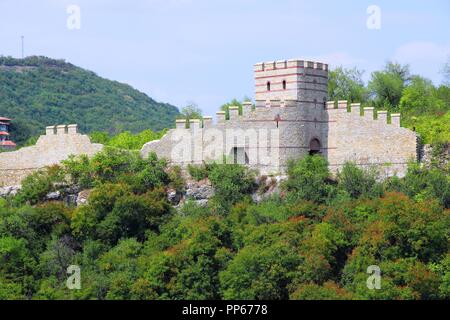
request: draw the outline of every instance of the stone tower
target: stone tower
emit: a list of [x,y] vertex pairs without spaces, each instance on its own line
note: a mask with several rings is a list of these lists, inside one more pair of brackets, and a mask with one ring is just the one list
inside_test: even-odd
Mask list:
[[295,159],[309,153],[319,153],[327,155],[328,117],[326,110],[328,83],[328,64],[301,60],[284,60],[259,63],[254,66],[255,88],[255,96],[257,109],[266,107],[272,110],[270,117],[279,118],[281,163],[286,163],[288,159]]
[[310,104],[325,103],[327,99],[328,71],[328,65],[320,63],[300,60],[282,60],[282,61],[258,63],[254,67],[254,72],[256,92],[255,97],[256,101],[279,100],[291,100]]
[[414,132],[400,126],[400,114],[391,114],[389,122],[387,111],[378,111],[375,118],[373,107],[361,109],[361,104],[353,103],[349,107],[347,101],[327,101],[328,79],[328,64],[294,59],[259,63],[254,65],[255,88],[255,106],[250,102],[243,104],[242,111],[238,106],[230,107],[228,117],[224,111],[218,111],[216,115],[217,122],[213,123],[210,116],[201,119],[191,119],[189,129],[184,120],[177,120],[176,128],[168,132],[161,140],[149,142],[142,148],[141,153],[145,158],[152,151],[174,163],[183,166],[212,161],[221,161],[225,156],[236,163],[241,163],[258,170],[262,174],[285,174],[289,160],[296,160],[308,154],[320,153],[328,160],[330,169],[334,172],[338,171],[346,162],[351,161],[362,167],[375,166],[388,175],[398,174],[403,175],[406,171],[408,161],[417,159],[417,138]]

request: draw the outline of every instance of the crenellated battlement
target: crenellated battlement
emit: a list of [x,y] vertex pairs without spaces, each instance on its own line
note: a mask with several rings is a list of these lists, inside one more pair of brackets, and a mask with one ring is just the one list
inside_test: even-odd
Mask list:
[[76,124],[71,124],[69,125],[61,125],[47,126],[46,129],[46,135],[62,135],[66,134],[73,135],[78,134],[78,125]]
[[254,65],[255,91],[255,100],[296,100],[302,103],[311,103],[315,101],[323,102],[326,99],[328,90],[328,65],[324,63],[298,59],[293,59],[289,60],[283,60],[263,62]]
[[[255,92],[254,105],[250,102],[243,103],[242,107],[230,106],[226,112],[221,110],[216,113],[216,123],[208,116],[190,120],[188,125],[185,120],[177,120],[176,129],[171,131],[159,141],[153,141],[146,144],[140,152],[144,156],[153,151],[179,165],[196,164],[216,158],[217,154],[212,157],[209,151],[217,149],[220,157],[227,156],[243,159],[245,163],[265,174],[276,172],[284,172],[290,160],[300,158],[306,155],[319,153],[326,158],[333,172],[340,170],[347,160],[362,166],[374,165],[379,167],[388,175],[405,173],[408,161],[416,158],[416,133],[400,126],[401,115],[394,113],[390,114],[383,110],[376,111],[371,107],[364,107],[359,103],[350,103],[346,100],[328,101],[328,65],[324,63],[298,59],[261,62],[254,65]],[[271,159],[277,159],[274,163],[265,162],[270,148]],[[233,133],[239,136],[230,138]],[[272,144],[268,146],[269,136]]]
[[75,123],[70,125],[58,125],[46,127],[45,134],[40,136],[35,145],[24,147],[15,151],[3,153],[0,159],[0,185],[19,185],[22,179],[31,173],[42,168],[60,163],[68,158],[72,155],[86,155],[91,156],[103,149],[103,145],[91,142],[89,136],[78,133],[78,127]]
[[263,62],[258,63],[254,65],[254,71],[257,72],[280,70],[292,68],[306,68],[325,71],[328,71],[328,64],[324,63],[298,59],[291,59],[289,60],[283,60]]
[[[330,120],[337,119],[336,114],[347,114],[353,116],[357,116],[363,119],[375,121],[374,123],[390,125],[400,127],[401,114],[397,113],[392,113],[389,115],[388,111],[378,110],[376,113],[373,107],[367,107],[361,108],[361,103],[353,103],[349,104],[345,99],[338,101],[327,101],[322,108],[329,113]],[[271,116],[274,108],[280,109],[294,107],[299,107],[300,101],[289,99],[287,100],[273,99],[271,100],[256,100],[255,109],[250,101],[243,104],[241,114],[239,106],[229,106],[229,119],[226,118],[226,112],[221,110],[216,112],[217,124],[222,124],[235,121],[239,121],[257,113],[266,112]],[[188,127],[186,119],[176,119],[176,129],[201,128],[210,128],[214,126],[212,116],[204,116],[203,119],[190,119]],[[63,134],[63,126],[47,127],[47,134]],[[76,127],[70,124],[65,132],[76,132]]]
[[[334,114],[339,113],[343,114],[347,113],[353,115],[357,115],[362,118],[369,120],[372,120],[378,123],[383,123],[387,125],[392,125],[400,128],[400,122],[401,114],[397,113],[391,113],[390,117],[392,122],[388,123],[388,111],[383,110],[379,110],[375,113],[374,107],[363,107],[363,114],[361,114],[361,103],[352,103],[349,109],[348,102],[349,101],[343,100],[338,102],[332,101],[327,101],[326,106],[327,111],[331,112],[331,117]],[[375,114],[378,115],[376,119],[374,118]]]
[[[255,89],[255,105],[246,101],[241,106],[230,106],[227,111],[217,111],[215,125],[211,116],[205,116],[201,119],[177,119],[175,129],[170,130],[161,139],[147,142],[141,150],[141,156],[146,157],[153,151],[173,164],[184,166],[227,157],[258,170],[263,174],[276,174],[285,173],[290,160],[295,160],[310,154],[321,154],[326,158],[333,173],[340,170],[348,160],[362,166],[376,166],[388,175],[405,174],[409,160],[417,160],[417,137],[414,131],[400,127],[401,115],[368,107],[362,108],[361,103],[350,103],[346,100],[328,101],[328,64],[300,59],[260,62],[254,65]],[[23,148],[13,152],[2,153],[0,160],[0,185],[20,183],[21,179],[34,171],[47,166],[60,163],[71,155],[93,155],[104,147],[99,144],[91,143],[88,136],[79,134],[77,124],[49,126],[34,146]]]

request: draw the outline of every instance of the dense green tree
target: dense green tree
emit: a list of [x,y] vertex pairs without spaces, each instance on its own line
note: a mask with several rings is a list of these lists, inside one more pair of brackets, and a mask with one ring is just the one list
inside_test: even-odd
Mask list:
[[221,285],[224,299],[255,300],[287,299],[288,293],[286,285],[289,281],[289,272],[297,264],[291,250],[285,246],[281,245],[274,245],[273,247],[263,248],[256,246],[246,246],[240,251],[228,266],[220,275]]
[[57,183],[63,182],[64,180],[63,172],[60,167],[55,165],[35,172],[26,177],[22,182],[20,191],[15,199],[16,202],[21,203],[26,203],[35,204],[39,202],[39,201],[43,201],[48,193],[57,189],[55,185]]
[[352,300],[352,294],[344,289],[339,287],[337,284],[331,281],[328,281],[322,285],[318,285],[313,283],[305,284],[300,285],[291,295],[290,298],[294,300]]
[[[136,283],[135,292],[141,297],[156,299],[217,299],[219,295],[219,283],[218,272],[226,262],[231,254],[227,249],[221,247],[223,240],[227,238],[227,228],[219,217],[200,217],[176,217],[174,222],[165,227],[160,237],[147,240],[149,245],[152,242],[153,246],[147,249],[147,258],[143,260],[145,272],[142,279]],[[155,246],[162,246],[161,250],[155,251]]]
[[355,68],[351,69],[347,69],[340,67],[337,68],[329,72],[328,87],[328,98],[330,101],[343,100],[347,100],[351,102],[362,103],[366,102],[368,98],[368,93],[366,88],[362,79],[363,71],[359,70]]
[[426,169],[415,163],[409,165],[407,173],[400,188],[401,191],[413,198],[419,202],[427,202],[433,199],[437,199],[445,208],[450,208],[450,182],[448,173],[437,168]]
[[255,174],[247,168],[241,165],[233,164],[226,164],[222,165],[213,165],[210,170],[208,176],[214,188],[215,193],[211,201],[213,205],[219,212],[223,213],[229,210],[232,205],[242,200],[247,195],[251,194],[255,187]]
[[185,119],[186,121],[186,128],[189,128],[190,125],[189,120],[192,119],[202,119],[202,111],[197,105],[195,102],[191,102],[186,105],[186,106],[182,108],[179,116],[176,117],[179,119]]
[[445,103],[438,97],[436,89],[430,80],[423,78],[419,76],[413,76],[410,83],[404,90],[401,97],[399,106],[401,112],[407,114],[420,114],[436,112],[445,110]]
[[34,284],[33,272],[36,265],[36,261],[31,255],[26,245],[26,241],[23,239],[18,239],[8,236],[0,236],[0,283],[5,284],[4,288],[0,289],[0,294],[6,297],[12,297],[17,298],[21,296],[25,297],[29,297],[31,289]]
[[220,274],[220,281],[222,294],[225,299],[287,299],[289,294],[288,286],[297,273],[297,268],[301,262],[301,258],[298,252],[298,246],[300,242],[300,236],[297,230],[302,230],[303,223],[295,221],[281,224],[263,224],[255,228],[247,228],[247,234],[243,235],[242,247],[237,253],[235,257],[228,263],[226,268]]
[[142,250],[142,244],[133,238],[131,238],[120,241],[117,245],[107,252],[100,256],[97,262],[99,272],[109,276],[107,278],[107,293],[105,296],[106,299],[114,300],[121,299],[132,299],[131,291],[133,283],[137,280],[138,260]]
[[402,65],[392,62],[388,62],[383,71],[376,71],[372,73],[371,79],[368,85],[369,90],[374,98],[375,107],[382,109],[387,109],[390,111],[398,110],[403,91],[410,78],[409,67],[408,65]]
[[325,202],[330,196],[333,190],[332,186],[328,183],[330,175],[327,161],[324,157],[317,155],[312,156],[307,156],[302,159],[295,162],[291,161],[288,166],[288,179],[286,182],[285,187],[289,193],[288,197],[293,200],[310,200],[316,202]]
[[165,197],[165,193],[160,190],[155,190],[143,195],[126,195],[117,199],[111,212],[106,215],[104,219],[100,221],[96,229],[100,239],[103,239],[105,242],[115,244],[120,238],[125,238],[134,237],[142,241],[145,237],[145,232],[152,228],[157,230],[157,226],[161,223],[163,216],[171,212]]
[[382,185],[377,182],[377,172],[372,168],[365,169],[358,167],[355,163],[348,162],[344,164],[342,170],[338,174],[338,178],[339,186],[343,188],[351,197],[356,198],[363,196],[364,197],[378,197],[382,195],[383,191]]

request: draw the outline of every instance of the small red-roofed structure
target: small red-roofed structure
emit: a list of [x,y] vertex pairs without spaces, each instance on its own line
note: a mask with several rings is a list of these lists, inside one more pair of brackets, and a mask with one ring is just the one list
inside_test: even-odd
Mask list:
[[12,149],[16,148],[16,144],[12,141],[10,140],[9,136],[10,136],[9,132],[11,123],[11,119],[4,117],[0,117],[0,149]]

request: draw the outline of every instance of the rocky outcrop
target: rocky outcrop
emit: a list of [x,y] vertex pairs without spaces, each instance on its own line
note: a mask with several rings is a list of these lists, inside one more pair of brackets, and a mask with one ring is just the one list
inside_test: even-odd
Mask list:
[[[167,189],[167,198],[172,205],[176,207],[181,207],[187,200],[193,201],[201,206],[206,206],[210,198],[214,196],[214,189],[209,180],[205,179],[200,181],[196,181],[189,178],[186,184],[185,192],[178,192],[173,189]],[[265,176],[256,177],[256,183],[258,188],[251,196],[253,200],[258,203],[263,201],[273,195],[281,193],[281,183],[286,180],[288,176],[275,176],[271,177]]]
[[276,194],[281,194],[281,186],[282,182],[286,180],[287,176],[261,176],[256,178],[256,183],[258,186],[258,190],[252,194],[252,200],[257,203],[261,202]]
[[4,187],[0,187],[0,198],[4,198],[12,196],[15,196],[20,189],[20,186],[6,186]]
[[46,195],[46,200],[49,201],[53,201],[60,200],[61,198],[61,192],[59,191],[53,191],[55,192],[51,192]]
[[186,186],[186,190],[185,194],[186,198],[194,200],[202,200],[211,198],[214,194],[214,191],[212,186],[208,179],[203,179],[205,180],[198,181],[188,182]]
[[[59,185],[54,187],[58,190],[47,193],[45,197],[45,201],[62,201],[71,206],[76,206],[87,205],[89,196],[92,190],[81,190],[76,186]],[[12,186],[0,187],[0,198],[14,197],[20,190],[21,186],[20,185],[16,186]]]
[[185,190],[182,192],[177,191],[173,189],[167,189],[167,198],[170,203],[175,206],[178,207],[182,205],[189,200],[193,201],[202,206],[207,205],[208,201],[214,194],[214,190],[211,184],[208,179],[197,181],[191,179],[187,179]]
[[421,153],[421,161],[424,166],[428,167],[432,164],[441,168],[445,169],[448,165],[450,161],[450,144],[442,146],[438,149],[429,144],[422,146]]
[[77,195],[76,201],[75,201],[77,206],[80,206],[88,204],[88,199],[92,191],[91,189],[87,189],[89,190],[84,190],[80,191]]

